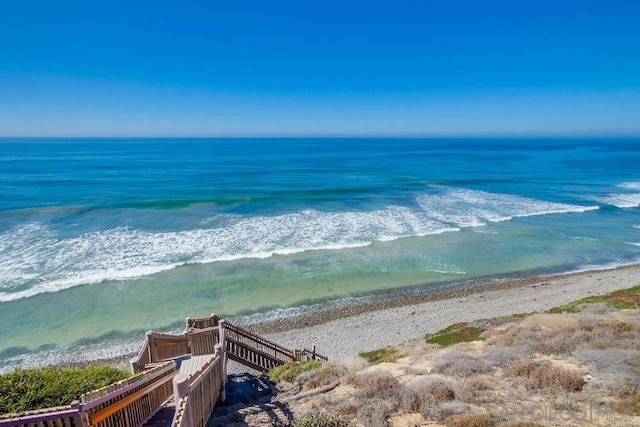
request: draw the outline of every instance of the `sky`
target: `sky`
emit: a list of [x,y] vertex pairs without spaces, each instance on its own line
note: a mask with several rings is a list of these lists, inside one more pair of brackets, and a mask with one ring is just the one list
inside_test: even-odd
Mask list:
[[0,136],[328,136],[547,135],[640,135],[640,0],[405,1],[315,1],[147,0],[127,1],[4,0],[0,2]]

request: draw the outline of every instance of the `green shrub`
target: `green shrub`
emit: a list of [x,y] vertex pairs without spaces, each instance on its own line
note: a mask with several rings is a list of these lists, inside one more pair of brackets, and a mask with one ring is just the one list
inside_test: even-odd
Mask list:
[[568,312],[573,313],[581,311],[581,307],[586,304],[605,303],[610,305],[618,309],[633,309],[640,306],[640,286],[636,286],[631,288],[615,291],[605,295],[600,295],[590,296],[549,310],[550,313],[555,313]]
[[305,372],[322,368],[322,362],[316,361],[310,361],[301,363],[291,362],[275,367],[266,374],[269,379],[273,381],[283,381],[292,382],[296,380],[299,375]]
[[293,427],[345,427],[349,426],[350,422],[339,415],[332,415],[334,416],[326,415],[314,414],[310,414],[293,422]]
[[396,348],[390,347],[384,348],[367,352],[362,352],[358,355],[371,363],[384,363],[382,362],[392,363],[396,362],[400,357],[400,352]]
[[433,334],[426,334],[425,339],[426,343],[437,344],[446,347],[459,343],[464,342],[476,341],[485,339],[481,335],[485,330],[477,327],[469,326],[466,322],[454,324]]
[[22,412],[29,410],[68,405],[74,400],[78,400],[82,394],[95,390],[128,377],[129,373],[108,365],[99,365],[84,367],[58,367],[54,366],[35,369],[16,369],[12,372],[0,376],[0,414]]

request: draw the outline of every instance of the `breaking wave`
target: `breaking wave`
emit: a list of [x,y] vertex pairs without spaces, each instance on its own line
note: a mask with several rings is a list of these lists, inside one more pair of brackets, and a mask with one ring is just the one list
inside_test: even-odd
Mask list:
[[482,226],[490,222],[508,221],[516,217],[590,211],[599,207],[546,202],[518,196],[480,191],[445,188],[436,188],[435,194],[419,195],[410,206],[393,205],[373,211],[325,212],[311,209],[271,216],[226,216],[223,221],[215,218],[210,222],[218,227],[169,232],[153,232],[123,227],[87,233],[72,238],[61,238],[51,226],[34,222],[15,227],[0,234],[0,301],[10,301],[47,292],[55,292],[75,286],[106,281],[138,278],[189,263],[204,263],[249,258],[261,258],[313,250],[331,250],[364,246],[380,241],[458,231],[462,228]]

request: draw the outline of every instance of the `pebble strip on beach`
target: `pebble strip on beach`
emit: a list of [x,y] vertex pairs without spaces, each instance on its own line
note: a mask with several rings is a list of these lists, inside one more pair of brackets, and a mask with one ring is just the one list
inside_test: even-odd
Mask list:
[[332,360],[341,360],[355,356],[359,353],[401,343],[407,340],[440,330],[454,323],[495,317],[518,313],[525,313],[547,310],[586,297],[640,285],[640,264],[607,270],[599,270],[522,279],[494,284],[489,283],[436,295],[413,295],[389,300],[386,304],[378,299],[370,306],[364,305],[308,313],[288,319],[281,319],[269,324],[258,325],[257,329],[265,332],[267,338],[289,348],[310,348],[315,344],[318,352],[327,356]]

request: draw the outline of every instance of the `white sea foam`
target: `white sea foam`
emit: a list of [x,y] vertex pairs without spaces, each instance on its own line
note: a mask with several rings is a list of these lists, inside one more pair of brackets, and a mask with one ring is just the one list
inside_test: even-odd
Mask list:
[[581,206],[549,202],[505,194],[492,193],[474,190],[463,190],[455,189],[442,194],[422,196],[417,200],[427,215],[437,220],[460,227],[474,227],[486,225],[487,222],[499,222],[508,221],[514,218],[540,215],[584,212],[598,209],[598,206]]
[[[310,250],[335,250],[369,245],[373,242],[456,231],[463,227],[476,227],[491,222],[507,221],[515,217],[584,211],[598,208],[546,202],[511,195],[459,189],[439,188],[437,193],[419,196],[414,207],[393,205],[373,211],[325,212],[310,209],[274,216],[235,217],[213,218],[210,224],[218,224],[216,228],[198,229],[173,232],[150,232],[129,228],[117,228],[87,233],[73,238],[61,238],[51,226],[33,223],[16,227],[0,234],[0,301],[10,301],[46,292],[55,292],[75,286],[109,280],[130,279],[152,274],[188,263],[199,263],[235,260],[245,258],[265,258],[275,255],[287,255]],[[443,272],[460,274],[445,267]]]
[[632,208],[640,206],[640,193],[620,193],[616,194],[611,194],[607,196],[597,199],[602,203],[618,207],[619,208]]
[[631,189],[636,190],[640,190],[640,182],[624,182],[626,183],[621,183],[619,186],[623,188]]
[[602,197],[597,197],[593,199],[601,203],[625,209],[639,207],[640,205],[640,187],[640,182],[626,182],[618,185],[618,187],[625,190],[622,192],[614,192]]

